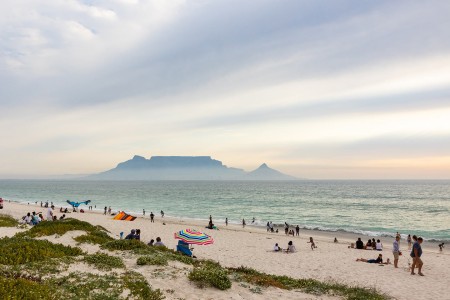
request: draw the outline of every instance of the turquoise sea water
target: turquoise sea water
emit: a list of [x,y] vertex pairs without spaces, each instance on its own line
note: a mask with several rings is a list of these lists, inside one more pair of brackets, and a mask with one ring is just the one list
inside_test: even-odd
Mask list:
[[421,235],[427,240],[446,241],[450,242],[450,181],[298,181],[292,182],[204,181],[72,181],[22,180],[0,180],[0,197],[15,201],[33,203],[43,201],[54,202],[57,207],[61,205],[67,206],[65,200],[81,201],[89,199],[100,211],[105,206],[110,206],[115,210],[124,210],[141,216],[144,207],[148,215],[151,210],[158,216],[161,209],[169,216],[181,217],[207,220],[211,214],[215,223],[222,223],[227,216],[230,222],[240,223],[243,217],[249,225],[255,216],[257,225],[264,226],[268,220],[280,225],[286,222],[305,228],[332,231],[341,231],[354,232],[374,236],[391,236],[397,232]]

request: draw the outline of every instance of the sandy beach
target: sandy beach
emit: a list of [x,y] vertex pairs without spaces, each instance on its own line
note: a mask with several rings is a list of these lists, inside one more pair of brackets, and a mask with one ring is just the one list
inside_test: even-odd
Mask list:
[[[173,236],[174,232],[187,228],[195,228],[212,236],[216,242],[212,245],[195,247],[194,253],[198,258],[211,259],[226,267],[246,266],[269,274],[286,275],[296,278],[311,278],[328,281],[334,281],[351,285],[374,288],[396,299],[448,299],[450,276],[449,268],[450,262],[450,253],[446,247],[441,253],[435,244],[423,244],[424,277],[410,275],[408,265],[411,261],[405,240],[401,241],[400,247],[404,255],[400,257],[398,270],[392,265],[382,265],[356,262],[357,258],[377,258],[379,251],[351,249],[347,247],[359,237],[355,234],[332,233],[302,230],[299,237],[286,236],[284,232],[270,233],[259,227],[217,224],[219,230],[205,229],[208,224],[188,219],[162,218],[156,213],[155,222],[151,223],[148,216],[139,216],[134,222],[116,221],[111,216],[87,210],[85,213],[68,213],[67,216],[105,227],[118,239],[120,232],[129,233],[131,229],[141,228],[141,240],[146,242],[159,236],[167,247],[174,249],[177,242]],[[206,289],[199,295],[197,288],[184,277],[176,280],[168,280],[152,277],[147,268],[134,265],[135,270],[142,273],[153,287],[163,290],[173,290],[170,295],[166,295],[167,299],[176,299],[181,297],[187,299],[270,299],[282,297],[286,299],[326,299],[331,298],[272,288],[265,289],[261,294],[256,294],[243,287],[236,284],[228,291],[222,291],[210,288]],[[4,208],[0,213],[7,214],[19,219],[28,212],[45,210],[39,206],[5,202]],[[278,253],[271,251],[276,242],[284,249],[292,239],[298,252],[292,254]],[[385,238],[381,240],[385,249],[381,252],[384,258],[393,261],[392,246],[393,238]],[[49,240],[72,245],[76,244],[71,237],[82,232],[70,232],[56,241],[52,236]],[[12,228],[0,228],[0,237],[13,235],[21,229]],[[317,247],[313,252],[308,242],[310,236],[314,237]],[[90,252],[98,251],[98,247],[90,245],[83,249]],[[62,215],[57,207],[55,211],[58,217]],[[365,243],[368,237],[360,236]],[[336,236],[338,243],[332,242]]]

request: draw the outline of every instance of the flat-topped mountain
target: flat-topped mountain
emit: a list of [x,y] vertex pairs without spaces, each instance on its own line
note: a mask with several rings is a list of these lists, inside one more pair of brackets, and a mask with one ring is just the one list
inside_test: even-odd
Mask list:
[[120,163],[113,169],[97,174],[89,176],[88,179],[105,180],[297,180],[297,178],[282,173],[276,170],[270,168],[264,163],[256,170],[249,172],[236,168],[228,167],[218,160],[213,159],[209,156],[154,156],[149,159],[136,155],[131,159]]

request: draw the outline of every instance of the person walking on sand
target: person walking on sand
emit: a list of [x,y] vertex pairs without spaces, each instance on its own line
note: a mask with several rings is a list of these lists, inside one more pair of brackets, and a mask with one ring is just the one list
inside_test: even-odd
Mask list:
[[245,219],[242,219],[242,225],[244,229],[246,225]]
[[424,276],[424,275],[421,270],[422,270],[423,263],[421,259],[422,251],[421,245],[423,241],[423,237],[419,237],[415,243],[413,245],[412,250],[410,255],[413,259],[413,265],[411,269],[411,275],[415,275],[414,270],[415,267],[419,268],[418,269],[418,273],[420,276]]
[[162,209],[161,212],[160,211],[161,214],[162,219],[164,216],[164,211]]
[[154,222],[154,215],[152,211],[150,214],[151,223],[152,222]]
[[408,250],[410,250],[412,245],[412,239],[410,234],[408,234],[407,240],[408,246]]
[[394,242],[393,243],[393,249],[394,263],[394,267],[397,268],[398,268],[398,265],[399,257],[401,254],[400,248],[399,247],[400,237],[401,236],[397,235]]

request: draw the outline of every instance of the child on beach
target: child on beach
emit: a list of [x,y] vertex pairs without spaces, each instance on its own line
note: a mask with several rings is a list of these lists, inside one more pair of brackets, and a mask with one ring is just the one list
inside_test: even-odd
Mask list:
[[308,243],[312,244],[311,245],[311,249],[314,250],[314,248],[318,248],[317,247],[314,242],[312,237],[310,237],[310,241]]
[[274,247],[274,250],[275,252],[282,251],[282,250],[281,246],[280,248],[277,242]]

